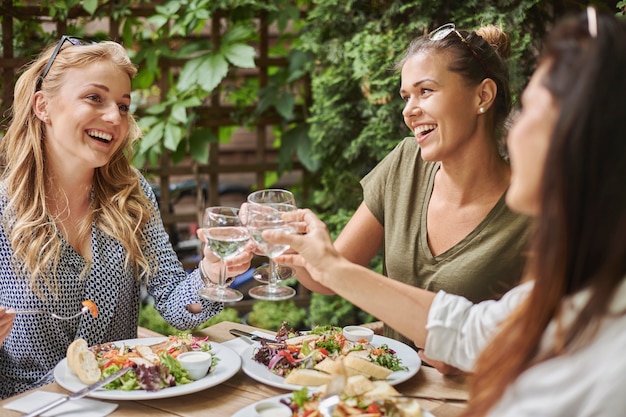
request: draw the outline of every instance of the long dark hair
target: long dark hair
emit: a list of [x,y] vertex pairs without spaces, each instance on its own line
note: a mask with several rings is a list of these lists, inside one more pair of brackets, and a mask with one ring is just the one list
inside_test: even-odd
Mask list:
[[[564,20],[556,26],[545,43],[541,62],[550,65],[544,84],[560,105],[560,114],[549,146],[541,194],[542,202],[531,245],[532,255],[527,265],[526,277],[536,282],[528,299],[506,321],[478,360],[472,384],[472,398],[464,416],[483,416],[496,403],[511,382],[534,363],[560,354],[575,343],[584,345],[593,335],[599,319],[608,314],[607,310],[615,290],[626,276],[626,136],[623,132],[624,104],[626,97],[626,24],[609,14],[597,11],[597,37],[591,34],[587,13]],[[590,289],[591,296],[572,326],[559,326],[553,351],[538,359],[538,347],[547,325],[553,320],[560,321],[562,298],[584,289]]]

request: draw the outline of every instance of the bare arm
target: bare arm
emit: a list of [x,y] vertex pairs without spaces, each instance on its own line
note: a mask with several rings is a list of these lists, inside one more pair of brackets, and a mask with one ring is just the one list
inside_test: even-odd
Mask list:
[[[373,215],[364,203],[362,203],[334,242],[334,246],[339,254],[351,262],[366,267],[382,246],[384,235],[384,231],[383,227]],[[298,280],[307,288],[312,291],[327,295],[335,293],[331,288],[321,285],[319,282],[312,278],[306,268],[299,267],[295,258],[298,254],[288,253],[278,259],[278,263],[286,263],[295,267]]]
[[[424,346],[427,334],[426,323],[429,310],[435,295],[434,293],[387,278],[364,267],[351,262],[343,256],[333,244],[324,223],[307,209],[284,215],[296,221],[304,222],[306,233],[301,235],[288,235],[273,231],[265,231],[264,236],[267,240],[290,244],[300,254],[292,258],[298,267],[306,268],[310,278],[368,312],[404,334],[419,346]],[[398,311],[404,312],[398,315]]]

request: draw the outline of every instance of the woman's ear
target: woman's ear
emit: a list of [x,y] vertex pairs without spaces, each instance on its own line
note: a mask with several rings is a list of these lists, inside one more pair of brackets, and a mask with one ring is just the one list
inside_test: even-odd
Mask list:
[[477,89],[478,95],[477,105],[476,109],[476,113],[485,113],[493,104],[496,98],[497,94],[497,86],[494,80],[490,78],[485,78],[479,85]]
[[43,123],[49,123],[49,118],[47,104],[47,100],[43,92],[39,91],[34,94],[33,100],[33,110],[35,114]]

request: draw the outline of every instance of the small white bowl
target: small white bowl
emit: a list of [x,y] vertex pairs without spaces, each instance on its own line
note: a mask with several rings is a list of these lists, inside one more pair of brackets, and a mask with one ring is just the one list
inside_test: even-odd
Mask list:
[[203,378],[209,371],[212,361],[212,356],[210,353],[201,351],[193,351],[180,354],[177,358],[181,365],[188,373],[191,379],[196,380]]
[[277,402],[269,401],[265,401],[257,404],[254,408],[255,413],[253,417],[291,417],[293,414],[292,410],[286,405]]
[[358,342],[364,340],[370,343],[373,339],[374,333],[371,329],[361,326],[347,326],[343,328],[343,333],[346,338],[347,339],[354,342]]

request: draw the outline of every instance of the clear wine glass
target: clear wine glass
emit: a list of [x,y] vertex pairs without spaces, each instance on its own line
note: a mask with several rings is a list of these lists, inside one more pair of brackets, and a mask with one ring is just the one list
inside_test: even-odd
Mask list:
[[249,295],[254,298],[264,300],[270,300],[274,301],[287,299],[292,297],[297,293],[294,289],[288,286],[277,286],[278,278],[276,271],[274,258],[285,252],[289,247],[288,245],[272,244],[264,240],[262,236],[263,231],[272,229],[281,231],[285,233],[296,233],[296,227],[282,218],[283,213],[290,211],[295,211],[297,207],[291,204],[277,203],[279,204],[269,203],[263,204],[249,203],[247,207],[246,225],[251,239],[256,243],[257,247],[261,250],[268,256],[270,264],[270,274],[268,284],[255,287],[249,290]]
[[240,291],[227,287],[226,282],[227,260],[242,252],[249,240],[249,236],[247,228],[243,225],[239,217],[237,208],[218,206],[206,208],[203,232],[206,238],[207,244],[213,254],[221,259],[221,266],[219,280],[217,286],[208,286],[203,288],[199,291],[199,295],[204,298],[214,301],[223,302],[235,302],[242,299],[243,295]]
[[[296,205],[295,197],[290,191],[282,189],[263,189],[249,194],[247,198],[248,203],[266,204],[267,203],[282,203]],[[254,279],[262,283],[269,283],[270,270],[272,263],[268,264],[257,267],[253,272]],[[277,276],[278,281],[289,279],[293,276],[293,270],[289,266],[273,263],[274,272]]]

